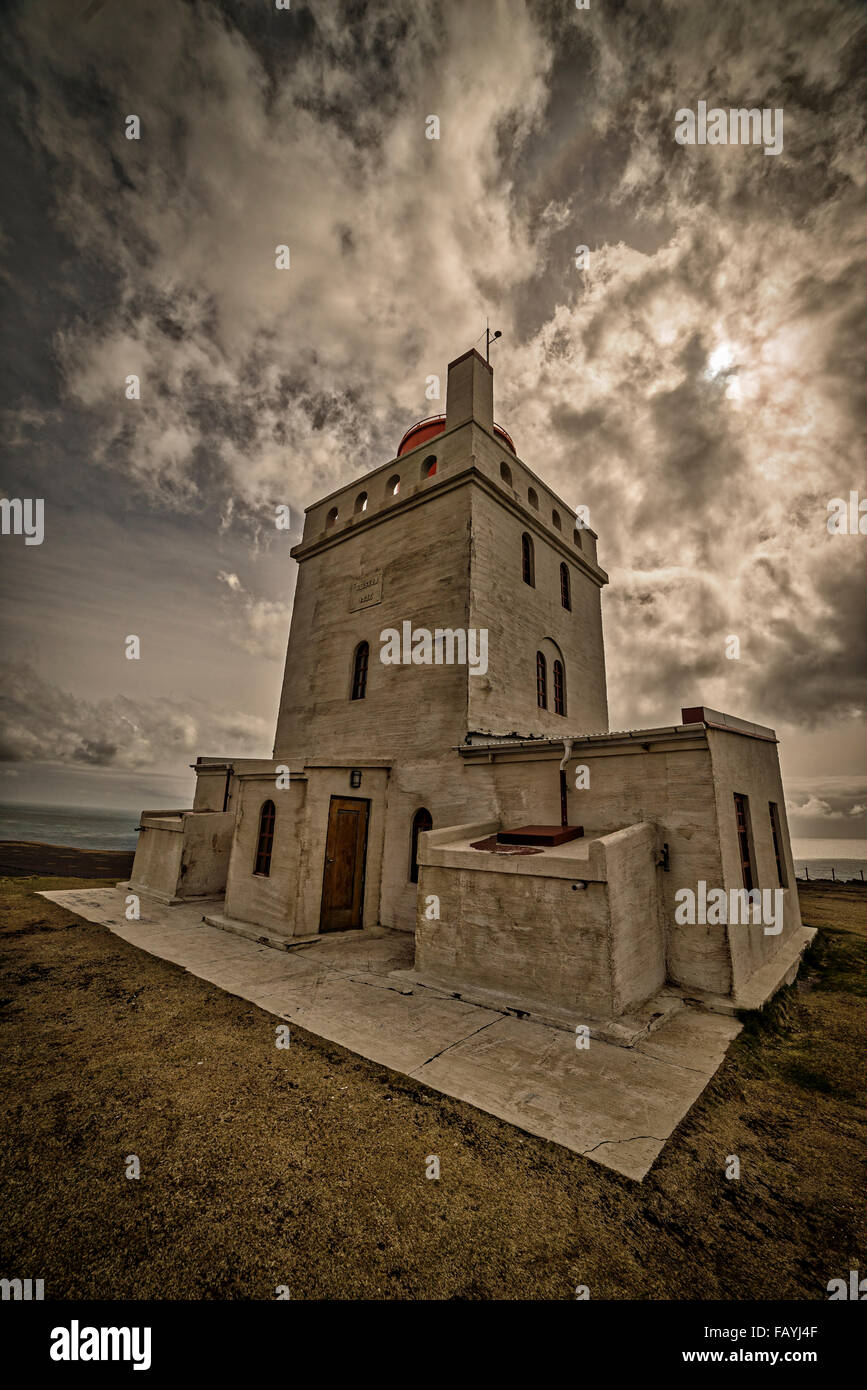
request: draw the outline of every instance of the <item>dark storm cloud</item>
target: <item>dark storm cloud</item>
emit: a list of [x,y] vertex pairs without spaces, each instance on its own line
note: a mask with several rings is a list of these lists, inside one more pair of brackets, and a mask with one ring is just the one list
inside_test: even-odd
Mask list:
[[[497,412],[523,455],[573,506],[588,505],[612,584],[604,599],[613,723],[670,722],[683,704],[703,702],[770,723],[825,724],[863,707],[863,542],[826,534],[827,501],[863,488],[865,305],[862,8],[839,0],[601,4],[579,12],[566,3],[296,5],[286,13],[266,4],[173,5],[91,6],[71,42],[64,4],[19,6],[8,42],[9,159],[19,192],[3,221],[11,327],[0,342],[12,395],[5,417],[11,492],[33,480],[71,519],[96,499],[107,515],[216,516],[236,548],[188,600],[190,624],[208,624],[215,604],[235,603],[249,653],[273,653],[285,616],[285,589],[253,594],[237,577],[250,537],[265,547],[268,509],[284,500],[296,510],[390,457],[408,422],[443,405],[424,399],[425,380],[476,340],[488,312],[505,335],[495,350]],[[772,158],[751,147],[680,147],[673,139],[675,110],[698,102],[785,107],[784,153]],[[80,710],[83,731],[63,744],[70,759],[124,741]],[[141,376],[142,401],[123,398],[126,374]],[[142,140],[123,138],[129,112],[142,117]],[[275,246],[291,245],[291,270],[274,269]],[[441,118],[440,142],[424,139],[425,117]],[[575,268],[576,246],[591,248],[589,269]],[[741,657],[726,657],[728,636],[739,636]]]

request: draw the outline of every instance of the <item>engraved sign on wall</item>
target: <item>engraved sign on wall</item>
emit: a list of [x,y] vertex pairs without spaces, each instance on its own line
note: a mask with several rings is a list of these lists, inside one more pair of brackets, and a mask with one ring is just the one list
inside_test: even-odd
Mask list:
[[382,570],[377,570],[352,582],[350,593],[350,611],[357,611],[380,603],[382,598]]

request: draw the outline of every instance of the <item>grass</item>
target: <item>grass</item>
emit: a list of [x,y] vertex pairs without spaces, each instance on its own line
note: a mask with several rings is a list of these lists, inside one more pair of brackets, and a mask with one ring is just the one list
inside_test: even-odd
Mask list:
[[[812,887],[801,894],[805,920],[822,927],[799,981],[746,1021],[724,1064],[640,1185],[293,1027],[290,1050],[275,1048],[275,1019],[34,895],[38,888],[104,886],[106,881],[24,877],[1,879],[3,1121],[0,1274],[45,1278],[47,1298],[272,1299],[277,1285],[288,1284],[294,1299],[572,1299],[577,1284],[588,1284],[593,1299],[826,1298],[827,1281],[863,1264],[866,1205],[862,1165],[867,1127],[863,1078],[867,894]],[[141,1160],[141,1179],[127,1180],[124,1160],[133,1153]],[[425,1180],[426,1157],[440,1156],[441,1181]],[[740,1181],[723,1176],[729,1154],[740,1157]]]

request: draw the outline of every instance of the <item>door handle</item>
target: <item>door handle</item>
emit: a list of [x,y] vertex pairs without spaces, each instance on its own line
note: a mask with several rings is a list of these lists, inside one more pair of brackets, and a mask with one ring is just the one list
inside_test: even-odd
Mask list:
[[326,863],[331,865],[334,861],[334,859],[330,857],[326,856]]

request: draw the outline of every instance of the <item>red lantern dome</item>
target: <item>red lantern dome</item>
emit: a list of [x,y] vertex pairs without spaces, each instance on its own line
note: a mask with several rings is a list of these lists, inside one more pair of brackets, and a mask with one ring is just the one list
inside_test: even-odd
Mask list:
[[[446,426],[446,416],[442,414],[421,420],[408,429],[403,436],[397,450],[398,458],[420,446],[444,431]],[[506,446],[516,456],[516,449],[510,436],[502,427],[494,423],[494,433]]]

